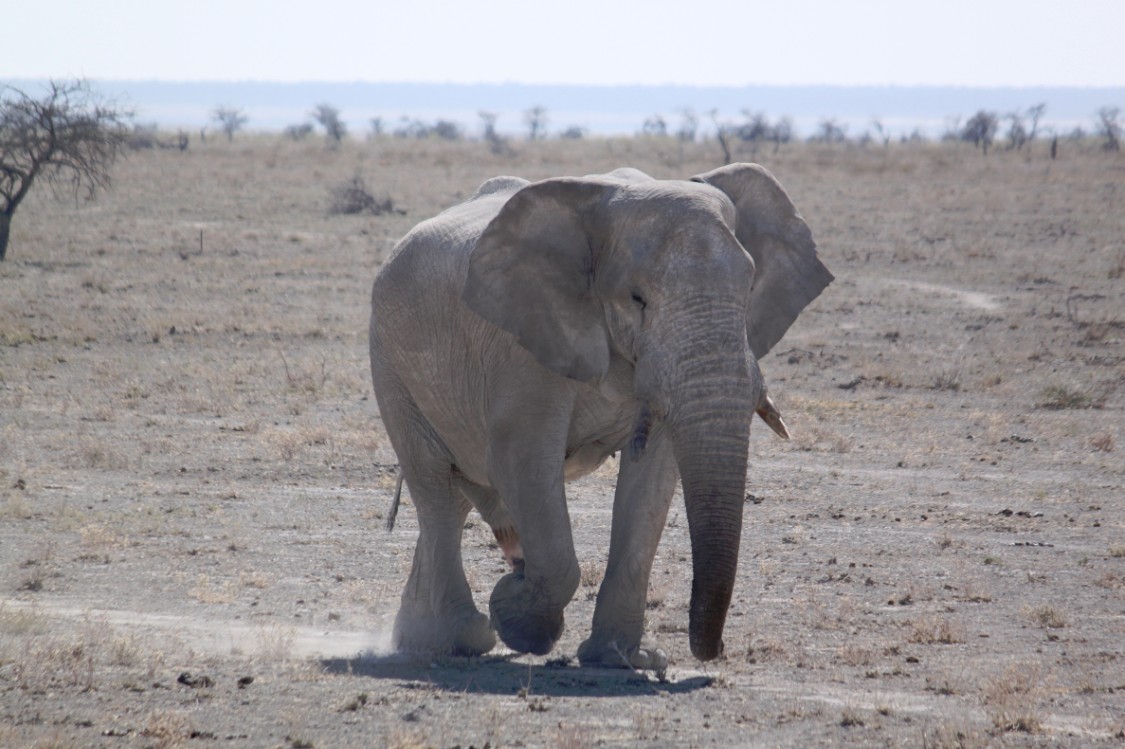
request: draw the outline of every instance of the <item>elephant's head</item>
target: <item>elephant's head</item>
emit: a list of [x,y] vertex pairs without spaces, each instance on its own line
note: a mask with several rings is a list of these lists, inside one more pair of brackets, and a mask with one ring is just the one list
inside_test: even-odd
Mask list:
[[476,313],[509,332],[549,370],[580,381],[594,381],[606,374],[615,354],[634,366],[634,387],[639,406],[631,460],[660,429],[670,439],[684,489],[694,562],[689,638],[694,656],[707,661],[722,653],[722,631],[734,583],[741,530],[751,415],[757,410],[781,434],[785,427],[764,392],[756,361],[778,341],[804,307],[833,279],[818,259],[811,233],[779,183],[761,166],[737,163],[684,181],[657,181],[631,169],[600,177],[550,179],[516,191],[482,234],[471,257],[463,299]]

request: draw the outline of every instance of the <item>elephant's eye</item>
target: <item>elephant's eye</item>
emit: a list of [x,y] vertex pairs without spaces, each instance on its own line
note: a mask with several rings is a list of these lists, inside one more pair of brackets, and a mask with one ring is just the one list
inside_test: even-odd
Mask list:
[[643,310],[647,305],[646,301],[639,292],[633,291],[631,294],[631,298],[633,302],[639,306]]

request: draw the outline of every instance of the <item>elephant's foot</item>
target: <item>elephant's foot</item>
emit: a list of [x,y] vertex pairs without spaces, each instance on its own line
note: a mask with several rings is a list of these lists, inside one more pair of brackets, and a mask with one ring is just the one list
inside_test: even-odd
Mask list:
[[564,631],[563,607],[550,604],[546,601],[548,593],[542,585],[536,586],[527,582],[524,573],[520,570],[506,575],[496,584],[490,600],[491,623],[502,641],[509,647],[517,652],[541,655],[548,654]]
[[620,645],[617,641],[606,642],[590,638],[583,642],[578,649],[578,656],[580,664],[585,667],[629,668],[634,670],[653,671],[660,675],[667,671],[668,659],[663,650],[649,645],[644,645],[629,647]]
[[396,618],[392,638],[392,647],[397,651],[474,656],[489,652],[495,646],[496,638],[489,624],[488,618],[474,608],[469,614],[456,617],[436,617],[431,614],[412,615],[403,608]]
[[488,617],[477,611],[472,618],[464,623],[454,637],[452,647],[453,655],[475,656],[484,654],[492,650],[496,643],[496,636],[490,625]]

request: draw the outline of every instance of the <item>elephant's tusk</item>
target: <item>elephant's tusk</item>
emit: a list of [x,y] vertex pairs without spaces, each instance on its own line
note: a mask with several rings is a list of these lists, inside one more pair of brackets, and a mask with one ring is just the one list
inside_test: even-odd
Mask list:
[[763,396],[761,404],[757,409],[757,413],[768,426],[781,438],[788,441],[791,437],[790,433],[779,411],[771,399],[767,396]]

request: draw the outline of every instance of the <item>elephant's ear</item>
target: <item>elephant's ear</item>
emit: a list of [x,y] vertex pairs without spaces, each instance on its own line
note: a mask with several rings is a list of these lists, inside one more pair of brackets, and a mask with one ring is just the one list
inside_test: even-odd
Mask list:
[[604,375],[608,369],[610,353],[602,306],[595,294],[593,280],[596,244],[592,227],[596,207],[611,186],[603,182],[562,178],[532,184],[516,192],[487,226],[472,251],[462,299],[476,314],[510,333],[546,368],[567,377],[584,382]]
[[759,165],[742,163],[730,165],[696,176],[691,180],[712,185],[727,194],[735,205],[737,214],[736,237],[755,260],[756,272],[754,286],[752,290],[748,323],[748,336],[752,353],[760,358],[778,342],[801,311],[833,280],[833,276],[819,260],[811,231],[780,184],[769,171]]

